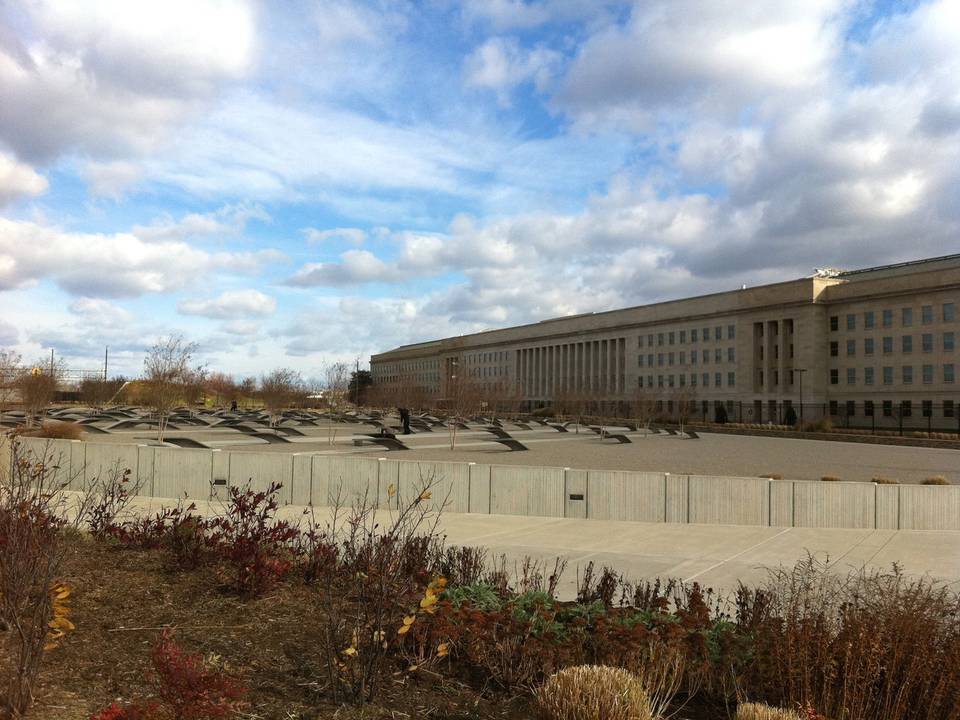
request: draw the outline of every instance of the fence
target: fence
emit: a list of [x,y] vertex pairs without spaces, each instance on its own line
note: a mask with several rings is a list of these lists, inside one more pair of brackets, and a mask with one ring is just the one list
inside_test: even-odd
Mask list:
[[[262,489],[272,482],[282,482],[282,502],[297,505],[329,505],[338,495],[345,504],[366,495],[384,508],[416,493],[423,478],[436,477],[431,504],[446,502],[450,512],[518,515],[653,522],[869,529],[960,530],[960,486],[885,485],[857,482],[829,482],[591,470],[452,462],[410,461],[337,455],[235,452],[136,445],[114,445],[64,440],[23,439],[25,450],[54,463],[56,472],[75,489],[82,489],[84,479],[114,467],[129,468],[141,495],[163,498],[188,497],[201,500],[222,498],[227,487],[249,484]],[[396,496],[387,491],[393,486]]]

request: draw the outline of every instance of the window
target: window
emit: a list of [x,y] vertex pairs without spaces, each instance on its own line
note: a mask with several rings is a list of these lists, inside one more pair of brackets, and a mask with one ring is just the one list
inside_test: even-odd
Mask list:
[[722,373],[718,372],[717,371],[714,375],[714,386],[718,388],[722,386]]
[[638,367],[644,367],[644,357],[645,356],[641,355],[638,358]]
[[913,346],[912,343],[912,336],[906,335],[902,337],[902,353],[912,353]]
[[735,325],[727,325],[727,339],[732,341],[735,337]]
[[709,374],[707,373],[703,373],[702,376],[702,383],[703,387],[708,387],[709,385]]
[[943,364],[943,383],[955,383],[955,378],[954,363]]
[[944,400],[943,405],[943,417],[954,417],[954,400]]
[[727,362],[735,362],[735,348],[730,346],[727,350]]
[[864,401],[864,415],[867,417],[872,417],[874,414],[874,402],[869,400]]
[[838,342],[833,340],[830,344],[830,357],[838,357]]
[[942,305],[942,318],[944,322],[951,322],[955,321],[955,305],[953,302],[949,302]]
[[829,413],[832,417],[838,415],[838,401],[833,400],[829,402]]
[[715,348],[714,353],[714,363],[718,363],[722,362],[722,349],[720,348]]
[[925,305],[921,307],[921,323],[925,325],[933,323],[933,305]]
[[883,380],[883,385],[893,385],[893,367],[886,366],[882,368]]
[[846,328],[848,331],[856,329],[856,314],[846,314]]
[[664,343],[664,333],[658,333],[657,340],[657,345],[661,347]]
[[718,341],[722,339],[722,326],[716,326],[714,330],[714,339]]
[[686,342],[686,330],[681,330],[679,333],[679,340],[681,344],[685,344]]
[[928,400],[924,400],[922,403],[922,413],[923,417],[932,417],[932,401]]
[[638,387],[643,389],[644,385],[644,380],[643,376],[639,376],[638,379]]
[[865,311],[864,314],[864,329],[873,329],[875,325],[875,319],[873,311]]
[[829,320],[830,326],[830,331],[837,331],[839,328],[839,316],[830,316]]
[[830,385],[837,385],[839,382],[839,370],[835,368],[830,370]]
[[668,355],[668,364],[673,367],[674,363],[675,356],[674,352],[669,352]]
[[884,328],[888,328],[892,327],[893,323],[893,309],[883,309],[882,312],[882,325]]
[[913,308],[902,308],[902,327],[908,327],[912,326],[913,320]]
[[902,417],[912,417],[912,401],[908,400],[902,400],[900,410]]
[[652,388],[653,386],[653,375],[648,375],[647,378],[647,387]]
[[846,352],[847,356],[855,356],[856,341],[851,339],[846,341]]
[[682,365],[686,364],[686,352],[684,351],[680,351],[679,356],[679,364]]
[[882,402],[882,413],[884,417],[892,417],[892,401],[886,400]]
[[874,367],[864,367],[864,384],[873,386],[874,382]]
[[943,351],[953,351],[955,347],[955,337],[954,332],[951,331],[943,333]]
[[906,366],[902,366],[902,384],[912,384],[913,380],[913,367],[909,365],[904,365]]
[[685,374],[681,374],[678,376],[679,380],[679,386],[681,387],[685,387],[686,385],[686,376]]
[[647,346],[649,347],[653,347],[654,343],[654,335],[652,334],[648,334],[647,337]]
[[856,385],[856,368],[847,368],[846,377],[846,381],[848,385]]
[[651,353],[647,355],[647,366],[649,367],[653,367],[654,365],[654,354]]
[[662,375],[658,375],[657,377],[658,387],[663,389],[664,385],[664,376]]
[[855,415],[855,402],[851,400],[847,400],[845,407],[845,414],[847,417],[851,417]]
[[702,334],[702,338],[703,342],[705,342],[709,341],[710,337],[709,328],[704,326]]
[[932,384],[934,372],[933,371],[933,365],[926,364],[922,366],[922,380],[923,384]]
[[705,349],[702,352],[702,360],[705,364],[709,362],[709,359],[710,355],[709,350]]
[[675,333],[671,331],[672,332],[669,332],[668,340],[670,345],[673,345],[675,342]]
[[696,387],[697,385],[697,374],[695,373],[691,373],[690,376],[690,386],[692,387]]
[[893,338],[890,336],[885,336],[882,340],[884,354],[891,354],[893,351]]
[[668,387],[673,388],[674,386],[674,382],[675,376],[671,374],[668,378]]
[[658,353],[657,358],[657,366],[662,367],[664,363],[664,354],[662,353]]
[[696,350],[690,352],[690,360],[691,364],[696,364],[697,362],[698,354]]
[[933,335],[930,333],[924,333],[921,338],[922,342],[922,351],[925,353],[929,353],[933,351]]
[[694,327],[691,331],[691,342],[695,343],[698,342],[698,329]]
[[875,343],[873,338],[864,338],[864,354],[870,356],[874,355],[874,347]]
[[643,336],[638,336],[638,348],[642,348],[643,346]]
[[735,372],[728,372],[727,377],[727,383],[728,387],[735,387]]

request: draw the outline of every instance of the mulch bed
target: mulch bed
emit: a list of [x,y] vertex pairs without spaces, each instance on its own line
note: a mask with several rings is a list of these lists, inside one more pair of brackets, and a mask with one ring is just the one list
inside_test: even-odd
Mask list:
[[36,720],[87,720],[92,713],[112,703],[146,697],[149,693],[150,650],[164,627],[175,627],[177,641],[189,651],[203,653],[209,662],[240,678],[247,688],[250,705],[242,717],[285,720],[323,718],[427,718],[461,720],[469,718],[515,720],[532,716],[525,698],[481,691],[452,677],[429,672],[413,676],[391,669],[375,702],[362,708],[340,707],[322,693],[323,673],[318,670],[321,626],[314,613],[312,591],[293,579],[262,598],[244,602],[225,590],[223,581],[209,567],[190,572],[171,572],[164,567],[162,553],[113,548],[80,536],[73,540],[64,567],[63,577],[73,588],[70,617],[77,627],[47,656],[30,717]]

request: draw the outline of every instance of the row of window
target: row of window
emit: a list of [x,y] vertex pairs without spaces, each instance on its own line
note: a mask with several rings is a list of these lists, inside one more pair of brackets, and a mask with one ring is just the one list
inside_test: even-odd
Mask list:
[[466,361],[468,365],[474,365],[504,362],[508,360],[508,351],[493,351],[495,352],[471,353],[466,356]]
[[[654,375],[638,376],[638,384],[640,388],[662,388],[687,387],[696,388],[698,384],[698,373],[690,373],[688,378],[687,374],[672,375],[656,375],[656,385],[654,385]],[[726,387],[736,387],[736,372],[726,372]],[[719,388],[723,386],[723,373],[717,371],[713,376],[713,387]],[[703,373],[699,375],[701,387],[710,387],[711,373]]]
[[[921,376],[923,384],[931,384],[935,382],[935,366],[931,364],[921,365]],[[955,365],[951,363],[942,364],[942,383],[955,383]],[[891,366],[886,366],[881,368],[882,385],[894,385],[895,368]],[[912,384],[914,380],[914,366],[905,364],[901,369],[901,384]],[[875,368],[866,366],[863,370],[863,385],[875,385]],[[846,385],[856,385],[858,380],[858,368],[845,368]],[[840,384],[840,369],[830,369],[830,384],[835,385]]]
[[[943,322],[954,322],[956,318],[955,302],[942,303],[940,310],[940,317]],[[926,325],[934,323],[935,313],[934,305],[923,305],[920,309],[920,323]],[[900,308],[901,327],[912,327],[914,320],[914,308],[910,307]],[[887,328],[893,327],[895,310],[891,309],[884,309],[880,312],[882,327]],[[874,311],[864,311],[863,316],[863,328],[868,330],[875,327],[876,316]],[[849,312],[845,317],[845,324],[848,331],[856,330],[858,314]],[[838,331],[840,326],[840,315],[830,316],[830,331]]]
[[[642,354],[638,356],[638,367],[645,367],[683,365],[687,365],[687,351],[681,351],[677,353],[671,352],[654,354],[650,353],[645,356]],[[723,348],[714,348],[712,354],[714,364],[724,362],[724,354],[727,362],[735,362],[735,347],[728,347],[725,354]],[[689,363],[693,365],[698,364],[698,357],[702,358],[702,364],[710,364],[711,352],[708,348],[699,353],[695,350],[691,350],[689,354]]]
[[[686,344],[688,340],[688,330],[683,330],[646,334],[646,347],[673,345],[679,340],[679,344]],[[711,327],[703,327],[701,333],[701,328],[693,328],[689,330],[689,342],[696,343],[701,341],[709,342],[711,338]],[[713,328],[713,340],[720,341],[724,339],[724,326],[718,325]],[[726,325],[726,340],[735,340],[736,332],[735,324]],[[638,340],[638,348],[644,347],[644,335],[639,335]]]
[[[940,346],[943,351],[950,352],[954,351],[956,339],[954,331],[942,332]],[[935,344],[935,338],[933,333],[923,333],[920,337],[920,349],[926,353],[933,352]],[[914,348],[914,335],[902,335],[900,339],[900,350],[904,353],[912,353]],[[894,352],[894,336],[884,336],[881,340],[883,354],[889,354]],[[873,355],[875,351],[875,338],[863,338],[863,354],[868,355]],[[857,344],[856,339],[848,339],[845,343],[847,356],[855,356]],[[830,341],[830,357],[838,357],[840,345],[838,341]]]
[[[909,400],[901,401],[895,406],[893,401],[886,400],[881,403],[881,409],[883,417],[893,417],[896,411],[901,417],[913,417],[913,402]],[[841,416],[841,408],[845,417],[855,417],[857,413],[857,403],[853,401],[846,401],[842,404],[838,401],[830,401],[829,408],[830,415]],[[951,418],[956,416],[956,407],[953,400],[945,400],[938,405],[942,412],[942,417]],[[921,405],[921,412],[923,417],[934,417],[934,404],[932,400],[922,400]],[[862,403],[863,417],[874,417],[876,410],[874,401],[867,400]]]

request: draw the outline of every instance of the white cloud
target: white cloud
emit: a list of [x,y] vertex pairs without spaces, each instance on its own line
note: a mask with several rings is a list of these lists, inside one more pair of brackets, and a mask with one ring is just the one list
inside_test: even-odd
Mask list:
[[539,91],[545,91],[561,63],[560,53],[540,45],[532,50],[523,49],[515,39],[494,37],[487,40],[466,58],[464,72],[467,86],[489,89],[496,92],[502,105],[509,104],[509,92],[516,86],[531,80]]
[[244,318],[252,316],[266,316],[275,312],[277,304],[274,298],[254,289],[227,290],[215,298],[204,300],[185,300],[178,303],[177,308],[181,314],[223,319],[232,318]]
[[43,194],[48,188],[48,183],[45,177],[39,174],[29,166],[19,162],[12,156],[0,152],[0,207],[9,203],[22,196],[35,196]]
[[302,230],[309,244],[319,244],[331,240],[342,240],[357,245],[363,244],[366,240],[367,234],[363,229],[346,227],[348,228],[336,228],[324,230],[320,230],[313,228],[306,228]]
[[126,326],[133,322],[134,318],[132,313],[117,305],[101,298],[81,297],[71,303],[68,308],[71,313],[81,317],[84,322],[94,324],[98,326]]
[[209,100],[219,84],[242,78],[251,69],[255,50],[254,13],[249,4],[240,0],[175,0],[158,5],[111,0],[95,0],[85,3],[38,2],[19,6],[18,16],[8,7],[0,21],[20,26],[19,43],[0,47],[0,102],[6,110],[0,117],[0,136],[21,158],[43,162],[71,149],[109,158],[153,148],[165,139],[168,131]]
[[143,177],[143,168],[139,164],[123,160],[112,160],[114,161],[99,162],[89,161],[82,166],[80,173],[86,182],[90,191],[93,195],[119,199]]
[[131,234],[76,233],[32,222],[0,219],[0,291],[31,285],[44,278],[50,278],[67,292],[88,297],[132,297],[147,293],[164,293],[185,288],[219,270],[254,273],[283,256],[274,251],[208,253],[179,241],[145,242]]
[[307,263],[285,282],[289,285],[300,287],[325,286],[344,286],[376,282],[390,282],[399,279],[397,272],[369,251],[363,250],[350,250],[340,254],[340,262],[320,263]]
[[130,231],[139,238],[150,242],[183,240],[201,238],[207,236],[230,236],[242,234],[251,218],[269,222],[270,217],[260,206],[247,203],[224,205],[216,211],[205,213],[189,213],[177,220],[168,215],[147,226],[136,225]]

